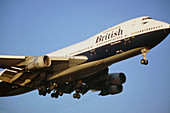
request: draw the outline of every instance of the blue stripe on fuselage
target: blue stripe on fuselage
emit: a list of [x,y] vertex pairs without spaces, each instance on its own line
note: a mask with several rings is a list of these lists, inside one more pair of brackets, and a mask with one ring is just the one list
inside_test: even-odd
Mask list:
[[97,60],[106,58],[120,53],[123,52],[129,51],[129,50],[141,47],[145,47],[149,49],[153,48],[155,46],[160,43],[163,39],[165,39],[168,34],[167,34],[162,30],[158,30],[160,31],[155,31],[139,35],[138,35],[134,37],[129,37],[128,36],[129,40],[123,40],[125,39],[119,40],[122,42],[113,45],[110,43],[106,45],[102,46],[99,47],[94,49],[94,51],[88,51],[77,55],[84,55],[88,57],[88,61],[86,62],[89,62]]

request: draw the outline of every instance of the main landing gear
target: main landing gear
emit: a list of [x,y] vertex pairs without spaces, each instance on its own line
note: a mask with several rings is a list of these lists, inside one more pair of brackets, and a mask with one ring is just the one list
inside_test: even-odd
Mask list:
[[148,64],[148,60],[146,58],[146,53],[150,52],[148,51],[150,50],[145,48],[141,50],[142,54],[142,56],[145,58],[141,60],[141,64],[147,65]]
[[57,98],[56,99],[60,96],[62,96],[64,92],[66,93],[70,93],[70,94],[74,91],[76,92],[73,94],[73,98],[78,99],[80,99],[82,94],[83,96],[89,89],[88,90],[86,86],[85,88],[85,84],[83,84],[82,80],[80,80],[74,83],[70,83],[70,84],[69,86],[67,82],[64,87],[61,86],[60,88],[60,84],[53,82],[47,82],[43,80],[41,81],[40,82],[40,86],[38,87],[39,95],[41,95],[46,96],[46,95],[51,93],[51,97],[53,98]]
[[81,97],[79,93],[75,93],[74,95],[73,93],[73,98],[81,99],[79,98]]
[[81,95],[79,94],[83,92],[81,91],[83,90],[79,89],[74,90],[77,92],[74,94],[73,93],[73,98],[75,98],[80,99]]
[[[55,88],[59,85],[55,83],[48,83],[45,81],[41,81],[40,85],[41,84],[42,85],[38,88],[39,94],[40,95],[46,96],[46,94],[50,94],[51,93],[51,97],[53,98],[55,98],[53,97],[58,98],[58,96],[62,96],[63,94],[63,92],[56,91]],[[52,90],[53,92],[52,94],[51,92]],[[50,86],[47,85],[50,84]]]
[[52,98],[55,98],[53,97],[57,98],[58,98],[58,97],[63,95],[63,92],[54,91],[51,95]]

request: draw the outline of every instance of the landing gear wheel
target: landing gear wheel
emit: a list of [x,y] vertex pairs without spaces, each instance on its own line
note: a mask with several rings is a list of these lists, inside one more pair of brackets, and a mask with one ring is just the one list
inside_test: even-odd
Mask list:
[[73,93],[73,98],[81,99],[79,98],[81,97],[79,93],[75,93],[74,95]]
[[55,94],[55,98],[57,99],[58,98],[58,94],[56,92]]
[[63,94],[63,92],[58,92],[58,93],[61,97]]
[[77,98],[77,94],[73,94],[73,98]]
[[58,98],[58,93],[52,93],[51,96],[52,98],[56,97],[54,98]]
[[52,93],[51,96],[53,99],[55,97],[55,93]]
[[42,92],[44,93],[41,95],[46,96],[46,92]]
[[41,91],[39,91],[39,95],[43,95],[43,92]]
[[149,64],[148,63],[148,60],[145,60],[145,65]]
[[80,97],[80,94],[77,94],[77,99],[80,99],[81,95]]
[[49,89],[48,88],[46,92],[49,94],[51,93],[51,90]]
[[39,94],[40,95],[46,96],[46,92],[45,91],[41,91],[40,89]]
[[148,64],[148,60],[146,60],[142,59],[141,62],[141,64],[147,65]]
[[145,60],[143,58],[141,61],[141,64],[144,64],[145,62]]
[[40,95],[46,96],[47,90],[46,86],[41,86],[38,88],[39,94]]

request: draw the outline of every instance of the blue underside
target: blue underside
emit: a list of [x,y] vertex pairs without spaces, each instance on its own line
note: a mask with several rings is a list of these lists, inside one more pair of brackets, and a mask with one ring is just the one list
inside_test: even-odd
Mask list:
[[92,51],[94,52],[88,51],[77,55],[84,55],[88,57],[88,61],[86,62],[89,62],[97,60],[106,58],[120,53],[123,52],[129,51],[129,50],[141,47],[145,47],[149,49],[153,48],[155,46],[160,43],[163,39],[165,39],[168,34],[163,31],[165,30],[158,30],[160,31],[156,31],[140,35],[133,37],[127,37],[130,39],[126,40],[120,40],[121,42],[117,44],[111,45],[111,43],[108,44],[100,47],[99,48],[95,48],[95,51]]

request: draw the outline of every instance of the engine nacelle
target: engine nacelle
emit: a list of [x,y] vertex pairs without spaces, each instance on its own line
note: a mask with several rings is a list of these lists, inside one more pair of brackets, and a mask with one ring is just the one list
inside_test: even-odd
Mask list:
[[106,89],[101,90],[100,94],[98,94],[103,96],[111,94],[112,95],[120,93],[123,91],[123,86],[121,85],[117,86],[111,85],[111,86],[104,88]]
[[27,71],[28,70],[37,69],[49,67],[51,65],[51,61],[49,57],[46,55],[44,56],[36,57],[36,58],[29,60],[32,62],[30,63],[26,66]]
[[106,86],[113,85],[120,85],[126,82],[126,77],[124,73],[112,73],[114,74],[109,74],[109,79],[105,81],[104,85]]

